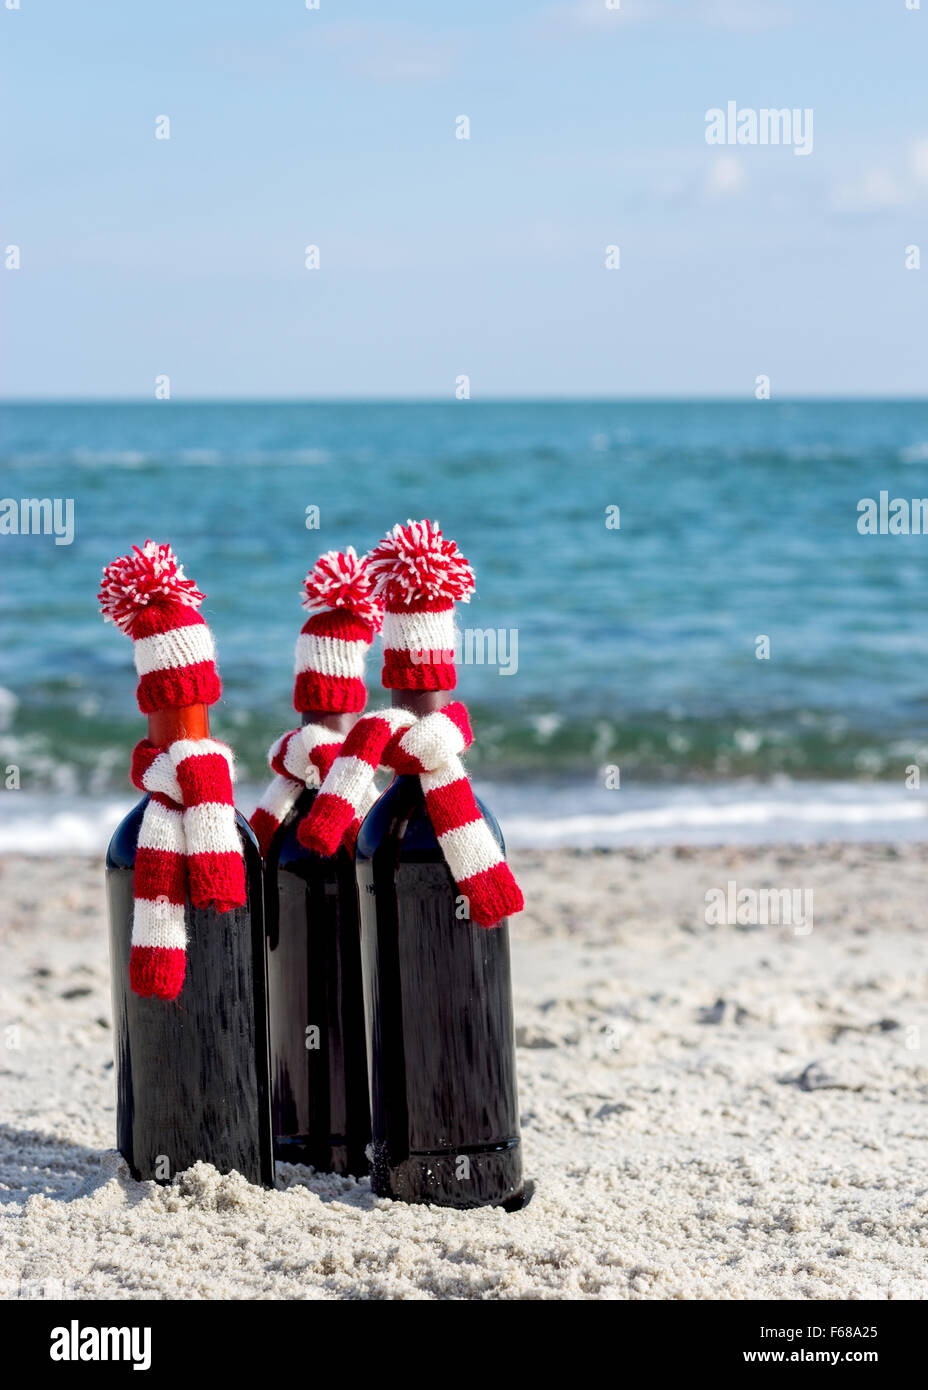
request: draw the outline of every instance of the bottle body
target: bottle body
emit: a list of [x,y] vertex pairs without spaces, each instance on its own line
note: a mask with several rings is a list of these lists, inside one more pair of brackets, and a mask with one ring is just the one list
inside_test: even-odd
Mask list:
[[371,1139],[363,1012],[357,895],[352,857],[343,848],[328,860],[307,850],[298,842],[298,824],[309,811],[316,792],[304,791],[291,816],[277,832],[268,850],[265,873],[272,1106],[275,1158],[357,1177],[367,1173],[366,1149]]
[[254,1183],[274,1185],[268,1066],[267,999],[261,859],[252,831],[240,813],[235,814],[246,866],[247,902],[223,914],[186,905],[187,961],[183,989],[175,1001],[138,997],[130,989],[129,966],[134,900],[134,863],[146,796],[127,816],[113,834],[106,859],[117,1091],[117,1144],[136,1179],[166,1181],[201,1159],[223,1172],[235,1170]]
[[[356,856],[372,1123],[371,1179],[374,1192],[401,1200],[460,1207],[521,1205],[523,1189],[514,1042],[508,923],[485,930],[459,914],[459,892],[441,853],[417,778],[399,776],[379,800],[360,828]],[[478,802],[491,832],[502,848],[502,837],[493,816]]]

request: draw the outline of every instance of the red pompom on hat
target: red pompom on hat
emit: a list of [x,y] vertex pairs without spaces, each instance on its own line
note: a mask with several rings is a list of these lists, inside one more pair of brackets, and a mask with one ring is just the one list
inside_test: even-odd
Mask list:
[[377,593],[384,603],[382,684],[388,689],[428,690],[451,690],[456,686],[454,607],[456,601],[468,602],[475,583],[472,568],[453,541],[444,539],[437,522],[408,520],[405,526],[397,525],[368,555],[369,567]]
[[332,550],[322,555],[305,579],[303,587],[303,606],[312,613],[302,629],[296,645],[294,707],[301,712],[360,712],[366,704],[365,668],[367,652],[382,624],[382,606],[376,595],[366,558],[360,558],[350,546],[344,553]]
[[140,679],[137,694],[140,709],[146,714],[165,709],[215,703],[221,696],[221,684],[215,664],[215,651],[210,629],[198,610],[204,596],[186,576],[169,544],[147,540],[142,549],[134,545],[130,554],[118,558],[103,569],[102,586],[98,596],[104,620],[113,622],[133,639],[135,664]]

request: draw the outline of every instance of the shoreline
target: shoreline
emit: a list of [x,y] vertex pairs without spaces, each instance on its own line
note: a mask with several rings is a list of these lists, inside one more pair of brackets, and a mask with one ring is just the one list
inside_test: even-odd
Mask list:
[[[928,842],[928,787],[908,789],[903,782],[794,781],[789,779],[637,784],[630,781],[614,792],[584,780],[558,783],[487,781],[474,778],[475,791],[492,806],[511,849],[636,849],[682,845],[712,847],[804,844]],[[92,797],[53,792],[16,791],[0,797],[0,855],[102,855],[114,828],[137,801],[139,794],[119,789]],[[258,802],[264,788],[245,784],[236,788],[236,804],[248,817]]]

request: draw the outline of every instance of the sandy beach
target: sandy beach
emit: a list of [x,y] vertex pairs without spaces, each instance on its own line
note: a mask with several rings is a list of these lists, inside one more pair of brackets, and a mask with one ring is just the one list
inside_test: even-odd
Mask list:
[[[798,1299],[923,1298],[928,1292],[928,939],[924,931],[924,853],[919,847],[837,845],[814,848],[518,852],[512,856],[529,908],[512,927],[523,1142],[532,1197],[519,1213],[411,1208],[373,1197],[367,1184],[285,1167],[273,1193],[199,1165],[165,1188],[133,1182],[112,1147],[115,1117],[109,987],[101,866],[97,860],[9,857],[0,862],[2,984],[0,1289],[5,1297],[245,1299]],[[706,893],[731,881],[744,888],[814,889],[814,928],[803,934],[788,926],[706,923]]]

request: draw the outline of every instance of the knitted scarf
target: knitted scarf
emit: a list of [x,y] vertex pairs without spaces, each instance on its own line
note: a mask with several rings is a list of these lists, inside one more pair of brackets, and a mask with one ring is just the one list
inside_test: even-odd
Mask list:
[[468,899],[470,919],[482,926],[490,927],[524,907],[523,895],[483,819],[459,755],[473,742],[466,707],[457,701],[421,718],[404,709],[392,709],[362,717],[347,735],[300,830],[300,842],[326,856],[334,853],[348,829],[357,825],[372,786],[375,772],[380,765],[397,773],[418,775],[425,796],[426,808],[448,868],[462,894]]
[[173,1000],[181,993],[186,969],[185,905],[187,897],[195,908],[212,908],[221,913],[246,904],[245,866],[236,823],[232,789],[232,750],[212,739],[179,739],[163,750],[145,739],[134,748],[130,779],[138,789],[149,793],[138,837],[134,879],[135,900],[130,954],[130,983],[135,994]]
[[[328,775],[343,745],[343,735],[320,724],[312,722],[282,735],[272,746],[269,752],[270,767],[275,774],[251,818],[251,824],[258,839],[262,854],[266,859],[272,839],[277,830],[286,820],[304,790],[320,788]],[[376,798],[372,783],[363,795],[357,816],[351,819],[336,842],[332,852],[342,843],[352,849],[361,820]],[[303,844],[304,819],[298,830],[298,837]]]

